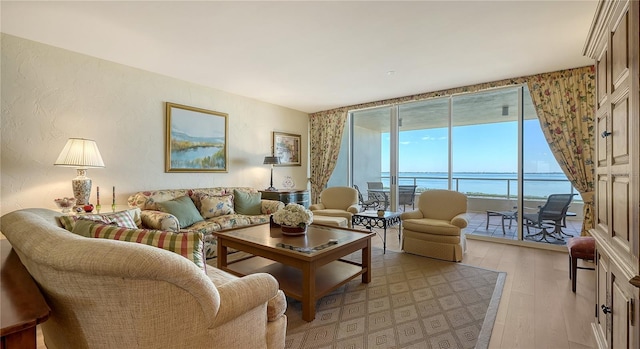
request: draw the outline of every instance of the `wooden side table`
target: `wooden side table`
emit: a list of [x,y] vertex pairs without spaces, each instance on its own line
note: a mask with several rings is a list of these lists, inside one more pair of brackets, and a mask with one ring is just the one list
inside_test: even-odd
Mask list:
[[276,191],[272,191],[260,190],[263,199],[276,200],[280,201],[286,204],[291,203],[296,203],[308,208],[310,204],[310,199],[308,190],[304,189],[281,189]]
[[0,242],[0,286],[1,290],[0,297],[1,318],[0,323],[0,349],[18,349],[37,348],[36,329],[37,325],[47,320],[51,311],[44,299],[38,287],[7,240],[3,238]]

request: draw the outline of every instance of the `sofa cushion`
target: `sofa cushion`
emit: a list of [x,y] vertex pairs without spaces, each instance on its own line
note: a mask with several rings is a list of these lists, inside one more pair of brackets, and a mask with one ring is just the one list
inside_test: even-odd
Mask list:
[[103,214],[87,214],[69,215],[59,216],[58,219],[62,226],[67,230],[72,231],[76,223],[80,219],[89,220],[99,222],[106,224],[114,224],[118,226],[134,229],[138,229],[134,216],[136,216],[140,219],[140,209],[132,209],[129,210]]
[[156,203],[156,204],[161,211],[171,214],[177,218],[181,229],[190,226],[195,223],[203,220],[203,217],[201,216],[191,198],[187,196],[183,196],[175,199]]
[[236,213],[240,214],[249,215],[260,215],[262,211],[261,208],[262,207],[261,200],[261,193],[250,193],[237,190],[234,190],[234,206]]
[[203,235],[197,232],[175,233],[166,231],[139,229],[130,229],[82,219],[77,221],[72,231],[73,233],[91,238],[99,238],[140,243],[164,249],[165,250],[176,253],[190,260],[204,271],[206,263],[205,264]]
[[205,196],[200,197],[201,206],[200,209],[201,216],[206,219],[209,218],[221,216],[223,215],[234,214],[234,200],[232,195],[211,196],[205,195]]

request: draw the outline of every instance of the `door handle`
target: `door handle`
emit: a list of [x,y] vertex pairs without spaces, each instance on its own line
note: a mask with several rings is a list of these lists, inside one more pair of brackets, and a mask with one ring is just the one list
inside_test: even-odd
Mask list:
[[604,314],[608,314],[612,313],[611,308],[606,306],[603,304],[602,303],[601,308]]
[[611,135],[612,135],[612,133],[608,131],[607,132],[606,130],[602,132],[601,135],[602,138],[605,138]]

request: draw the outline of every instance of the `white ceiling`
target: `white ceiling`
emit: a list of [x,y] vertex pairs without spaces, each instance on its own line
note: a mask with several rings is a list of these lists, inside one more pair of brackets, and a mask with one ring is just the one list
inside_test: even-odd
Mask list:
[[305,1],[283,2],[268,1],[200,2],[163,1],[127,1],[121,2],[1,1],[1,25],[2,32],[268,102],[306,112],[314,112],[344,106],[490,81],[588,65],[593,62],[582,55],[582,50],[598,1],[575,1]]

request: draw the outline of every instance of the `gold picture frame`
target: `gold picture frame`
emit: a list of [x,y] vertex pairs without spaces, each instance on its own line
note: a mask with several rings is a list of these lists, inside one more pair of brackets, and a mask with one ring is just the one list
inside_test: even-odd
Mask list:
[[166,102],[165,172],[228,172],[228,114],[204,109]]
[[301,135],[279,132],[273,132],[272,142],[273,156],[278,156],[280,159],[280,164],[274,166],[301,166]]

